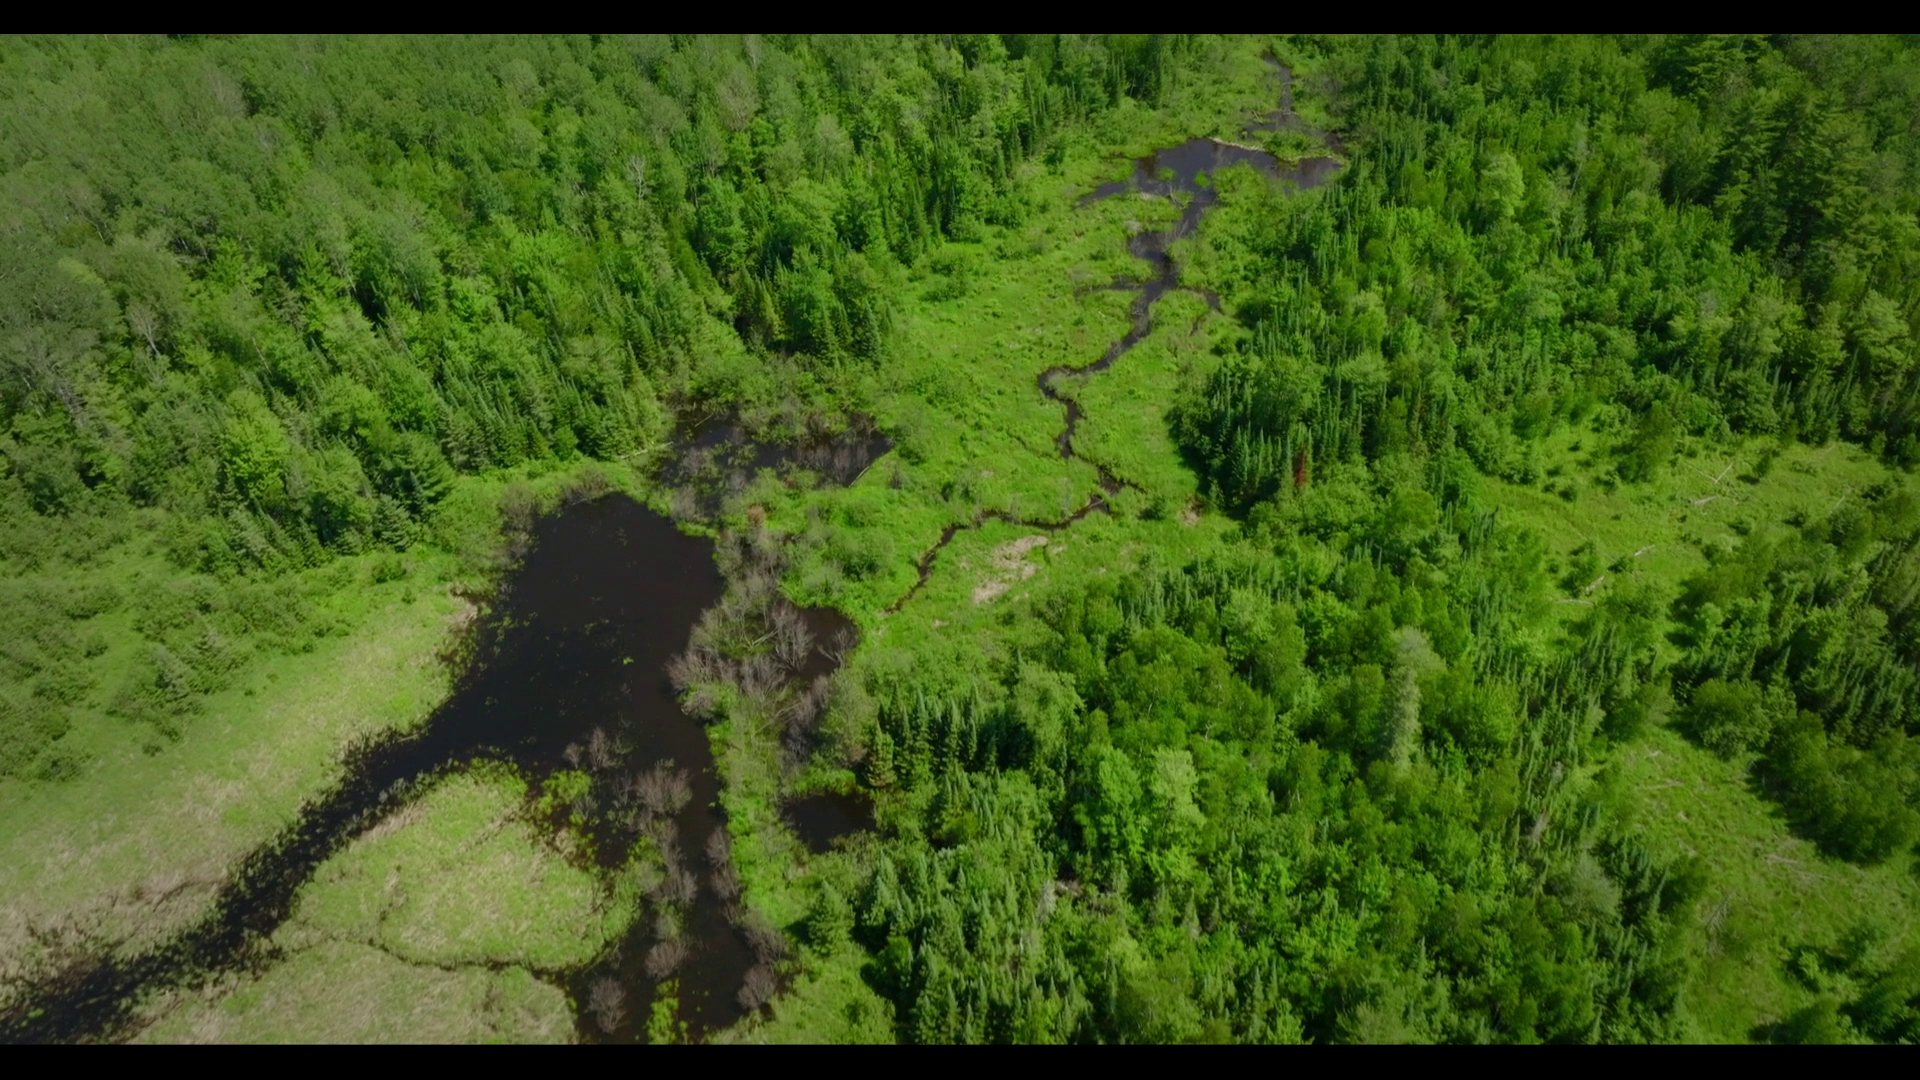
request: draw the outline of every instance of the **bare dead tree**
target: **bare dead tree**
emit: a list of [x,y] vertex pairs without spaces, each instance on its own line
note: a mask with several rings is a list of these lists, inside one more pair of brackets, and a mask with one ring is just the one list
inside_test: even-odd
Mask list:
[[780,604],[774,607],[770,618],[773,648],[775,657],[790,670],[797,671],[803,667],[812,650],[813,637],[801,612],[790,604]]
[[648,814],[660,817],[671,817],[685,807],[691,798],[690,780],[685,770],[676,769],[670,760],[658,763],[654,768],[638,777],[634,790],[636,799]]
[[726,903],[731,903],[739,898],[741,887],[735,868],[730,864],[724,864],[714,868],[709,875],[709,882],[716,896]]
[[695,476],[705,472],[714,464],[715,454],[713,447],[695,446],[687,451],[681,461],[680,470],[683,475]]
[[719,657],[709,648],[702,645],[693,645],[670,661],[667,669],[670,680],[676,691],[684,693],[690,688],[702,683],[711,682],[718,678]]
[[740,690],[748,697],[764,707],[782,686],[784,679],[776,661],[768,654],[757,654],[741,661],[736,675]]
[[709,878],[710,884],[716,896],[725,904],[731,905],[739,896],[741,887],[732,859],[732,848],[729,834],[723,829],[717,828],[710,833],[705,845],[705,855],[711,871]]
[[677,833],[676,826],[672,820],[648,815],[644,824],[645,830],[656,846],[664,854],[671,853],[673,858],[678,859]]
[[705,855],[710,865],[716,867],[732,864],[732,849],[730,836],[723,828],[716,828],[710,834],[705,843]]
[[759,566],[768,570],[777,578],[787,567],[787,553],[779,537],[763,529],[756,529],[748,534],[746,539],[752,560]]
[[825,649],[826,654],[836,666],[843,665],[859,642],[858,629],[851,625],[842,627],[834,633]]
[[819,675],[803,690],[794,696],[787,710],[787,722],[790,735],[802,739],[811,735],[818,727],[832,693],[832,678],[826,675]]
[[615,765],[616,756],[614,741],[608,737],[603,728],[595,727],[587,743],[586,756],[592,771],[603,772]]
[[721,540],[717,556],[723,570],[730,580],[738,582],[753,571],[770,571],[776,578],[786,567],[786,556],[778,537],[762,528],[730,532]]
[[715,545],[715,559],[723,575],[730,581],[736,580],[744,569],[750,566],[752,561],[747,536],[736,530],[728,530],[721,533]]
[[685,488],[674,488],[669,499],[669,513],[676,521],[689,521],[700,517],[698,500],[693,492]]
[[614,777],[609,785],[613,808],[624,810],[632,806],[637,798],[637,777],[630,774],[622,774]]
[[689,633],[689,652],[698,651],[713,655],[723,653],[727,635],[720,604],[702,613]]
[[683,909],[690,905],[698,894],[698,882],[692,873],[677,861],[677,856],[674,861],[668,862],[661,877],[648,889],[648,896],[658,908],[668,908]]
[[726,655],[738,656],[754,648],[765,635],[751,597],[743,590],[729,590],[718,603],[704,612],[690,634],[690,648],[709,652],[717,656]]
[[781,749],[783,767],[790,770],[799,768],[812,756],[816,742],[816,736],[832,693],[833,681],[828,675],[819,675],[803,689],[789,697],[785,712],[785,729]]
[[749,567],[739,580],[739,596],[749,611],[757,615],[765,612],[779,597],[778,589],[779,571],[777,566],[766,563],[760,563]]
[[789,949],[787,940],[780,930],[758,912],[749,911],[741,923],[740,928],[756,956],[763,965],[770,965],[788,954]]
[[675,837],[669,832],[664,835],[657,829],[654,838],[665,870],[669,873],[682,865],[682,857]]
[[756,965],[747,972],[742,986],[737,994],[737,1001],[746,1012],[754,1012],[771,1000],[777,991],[777,980],[771,968],[764,965]]
[[706,687],[700,687],[693,691],[685,701],[684,708],[688,715],[697,720],[707,720],[717,711],[718,701],[711,689]]
[[601,977],[593,983],[589,997],[589,1007],[602,1031],[609,1034],[616,1030],[626,1013],[626,994],[619,982],[610,977]]
[[690,906],[698,895],[698,882],[695,876],[683,866],[677,864],[669,867],[652,894],[655,902],[664,905],[670,904],[683,908]]
[[649,890],[650,897],[658,907],[683,909],[691,905],[698,893],[698,883],[693,873],[685,866],[670,824],[662,819],[654,823],[655,839],[663,862],[663,875]]
[[644,969],[648,978],[657,982],[673,974],[690,956],[691,951],[684,939],[672,938],[659,941],[650,948],[644,962]]

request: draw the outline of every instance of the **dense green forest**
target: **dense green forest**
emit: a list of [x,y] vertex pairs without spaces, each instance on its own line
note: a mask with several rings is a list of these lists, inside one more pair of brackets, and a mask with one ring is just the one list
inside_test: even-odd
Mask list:
[[[729,597],[695,628],[674,680],[712,741],[731,839],[708,849],[714,882],[770,974],[716,1041],[1920,1041],[1920,144],[1920,46],[1884,37],[1252,38],[1046,36],[6,39],[0,53],[0,867],[0,1007],[20,1011],[41,972],[139,952],[199,915],[221,875],[327,786],[356,741],[418,723],[448,691],[458,637],[524,553],[513,530],[573,492],[621,489],[719,542]],[[674,922],[675,845],[640,843],[628,879],[590,871],[585,768],[541,783],[492,768],[448,778],[322,867],[264,963],[149,996],[133,1035],[163,1039],[568,1038],[615,1012],[558,983],[636,919]],[[713,485],[702,437],[723,417],[766,446],[885,437],[872,465],[743,470]],[[801,694],[768,681],[791,605],[832,605],[854,622],[835,673]],[[1148,154],[1198,138],[1271,157],[1201,176],[1198,190],[1086,198]],[[798,844],[780,806],[821,791],[872,803],[875,826],[821,854]],[[1162,234],[1180,286],[1128,310]],[[649,1039],[687,1038],[657,977]],[[1285,180],[1304,161],[1326,161],[1326,183]],[[1134,329],[1111,369],[1087,367]]]

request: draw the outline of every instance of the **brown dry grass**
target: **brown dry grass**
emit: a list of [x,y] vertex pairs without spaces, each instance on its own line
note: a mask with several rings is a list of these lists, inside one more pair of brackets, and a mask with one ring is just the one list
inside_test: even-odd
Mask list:
[[1031,578],[1040,568],[1038,564],[1027,561],[1027,556],[1032,552],[1049,544],[1046,536],[1036,534],[1017,538],[997,546],[992,554],[987,578],[972,591],[972,602],[977,605],[988,603],[1004,594],[1016,584]]

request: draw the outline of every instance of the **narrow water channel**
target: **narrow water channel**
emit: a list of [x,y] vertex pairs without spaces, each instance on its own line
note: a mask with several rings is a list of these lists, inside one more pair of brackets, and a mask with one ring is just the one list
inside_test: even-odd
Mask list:
[[[1067,528],[1094,512],[1108,512],[1107,499],[1132,482],[1113,473],[1106,464],[1079,456],[1073,442],[1084,412],[1080,403],[1063,389],[1062,380],[1105,372],[1153,331],[1153,307],[1169,292],[1184,289],[1171,245],[1195,232],[1219,196],[1211,178],[1223,169],[1244,164],[1297,190],[1325,185],[1346,167],[1339,158],[1322,155],[1284,161],[1264,149],[1213,138],[1196,138],[1135,160],[1128,177],[1099,186],[1078,200],[1078,208],[1128,192],[1187,201],[1179,218],[1166,229],[1141,231],[1128,241],[1128,251],[1148,264],[1147,277],[1122,279],[1098,288],[1134,292],[1129,330],[1096,359],[1083,365],[1061,364],[1047,368],[1036,377],[1039,393],[1063,407],[1064,425],[1055,442],[1062,458],[1086,460],[1097,469],[1099,490],[1065,519],[1053,521],[1029,519],[1001,511],[982,511],[969,522],[950,524],[918,561],[916,582],[886,610],[897,613],[926,584],[941,553],[958,534],[994,520],[1052,532]],[[1287,131],[1309,133],[1336,146],[1329,135],[1305,125],[1293,110],[1292,71],[1274,63],[1281,93],[1279,109],[1248,125],[1248,132]],[[1219,310],[1219,298],[1203,290],[1198,291],[1215,311]]]

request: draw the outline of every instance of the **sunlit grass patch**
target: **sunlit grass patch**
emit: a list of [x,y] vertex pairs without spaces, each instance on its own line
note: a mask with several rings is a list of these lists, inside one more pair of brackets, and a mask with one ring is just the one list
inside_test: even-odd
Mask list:
[[446,969],[404,961],[369,945],[338,941],[320,943],[291,955],[258,977],[229,980],[212,999],[181,992],[167,1000],[164,1017],[141,1033],[138,1042],[345,1043],[569,1042],[573,1036],[573,1018],[564,993],[515,966],[496,971],[477,966]]
[[298,899],[294,919],[279,935],[290,942],[327,938],[371,941],[405,959],[428,964],[511,963],[555,971],[587,961],[634,917],[633,895],[607,895],[592,871],[572,863],[547,840],[544,823],[527,818],[524,782],[497,770],[481,769],[449,777],[322,866]]
[[302,800],[323,789],[339,773],[338,754],[354,739],[420,722],[445,694],[447,676],[434,657],[465,604],[439,591],[375,607],[357,634],[323,641],[312,653],[280,658],[250,671],[242,683],[214,697],[181,740],[156,754],[142,753],[139,730],[124,724],[69,736],[92,739],[94,762],[82,776],[60,784],[10,784],[0,789],[0,952],[16,955],[28,949],[27,928],[70,924],[85,926],[105,941],[141,945],[195,917],[233,860],[292,821]]
[[1748,1041],[1758,1025],[1777,1022],[1815,997],[1789,970],[1789,950],[1797,946],[1831,947],[1864,922],[1891,929],[1890,952],[1914,943],[1914,913],[1920,910],[1920,882],[1911,856],[1868,868],[1821,856],[1812,843],[1791,834],[1778,809],[1750,789],[1745,762],[1725,761],[1665,728],[1614,751],[1607,767],[1628,827],[1666,857],[1699,857],[1707,879],[1689,934],[1690,951],[1703,958],[1683,997],[1683,1012],[1697,1037],[1715,1041]]

